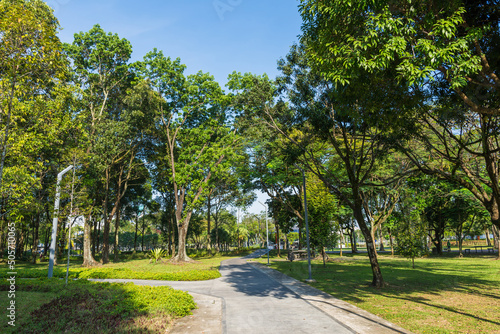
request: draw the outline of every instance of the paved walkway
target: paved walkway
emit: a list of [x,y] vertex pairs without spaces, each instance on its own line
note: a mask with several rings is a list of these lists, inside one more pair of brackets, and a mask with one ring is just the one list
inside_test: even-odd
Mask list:
[[214,280],[190,282],[138,280],[105,280],[119,282],[133,282],[140,285],[169,285],[176,289],[187,291],[192,294],[199,308],[193,311],[193,315],[180,319],[170,333],[284,333],[289,334],[296,333],[409,333],[409,332],[371,314],[258,263],[247,263],[247,257],[223,261],[220,269],[222,277]]

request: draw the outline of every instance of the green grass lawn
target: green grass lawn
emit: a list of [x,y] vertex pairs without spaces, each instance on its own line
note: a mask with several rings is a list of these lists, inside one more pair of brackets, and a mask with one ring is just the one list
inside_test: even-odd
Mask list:
[[[85,279],[70,280],[67,287],[61,279],[47,279],[48,262],[33,264],[26,262],[16,261],[17,278],[16,283],[16,327],[9,326],[6,319],[0,325],[0,333],[164,333],[172,324],[174,319],[188,314],[195,306],[191,296],[184,292],[174,290],[168,287],[155,287],[89,282]],[[181,264],[171,262],[167,260],[152,264],[145,254],[123,255],[118,262],[99,266],[95,268],[81,268],[82,259],[74,256],[70,260],[70,277],[89,278],[145,278],[197,280],[220,277],[219,269],[221,261],[234,257],[249,254],[250,250],[223,255],[207,256],[192,255],[194,262]],[[0,308],[5,310],[11,300],[8,296],[8,283],[4,280],[0,280]],[[54,277],[65,277],[66,263],[63,259],[54,269]],[[7,276],[8,269],[6,263],[1,263],[0,275]],[[42,279],[21,279],[40,276]]]
[[[312,277],[318,282],[311,285],[336,297],[342,299],[392,322],[415,333],[500,333],[500,261],[495,260],[496,255],[472,254],[460,259],[457,254],[450,253],[439,257],[428,257],[414,260],[416,268],[412,270],[411,261],[404,258],[379,255],[379,261],[384,279],[387,285],[383,290],[369,287],[372,277],[370,265],[366,254],[354,255],[350,254],[341,258],[337,255],[331,256],[331,261],[323,267],[322,261],[312,261]],[[308,270],[307,261],[299,261],[291,262],[273,257],[271,263],[271,267],[300,280],[308,279]],[[261,259],[262,263],[268,259]]]
[[[219,267],[221,261],[236,256],[242,256],[247,254],[252,251],[240,251],[224,255],[220,254],[212,256],[192,256],[193,262],[187,263],[175,263],[165,259],[157,263],[151,263],[145,254],[123,255],[118,262],[111,262],[107,264],[89,268],[81,267],[83,260],[79,257],[71,257],[70,262],[69,277],[86,279],[91,278],[117,278],[140,279],[171,280],[179,280],[183,281],[202,280],[212,279],[220,277]],[[17,277],[22,278],[46,278],[48,275],[48,262],[46,261],[33,264],[28,262],[16,261],[16,267]],[[66,260],[62,258],[53,270],[53,277],[65,278],[66,273]],[[0,278],[4,278],[8,276],[9,268],[0,262]]]
[[171,326],[174,319],[191,313],[192,309],[196,307],[192,297],[186,292],[175,290],[167,286],[157,287],[137,286],[133,284],[115,284],[91,282],[84,280],[71,281],[66,286],[63,280],[55,279],[17,280],[15,298],[8,298],[7,291],[8,286],[4,279],[0,284],[0,307],[5,310],[11,300],[15,300],[16,309],[15,327],[10,326],[5,320],[0,325],[0,333],[163,333]]

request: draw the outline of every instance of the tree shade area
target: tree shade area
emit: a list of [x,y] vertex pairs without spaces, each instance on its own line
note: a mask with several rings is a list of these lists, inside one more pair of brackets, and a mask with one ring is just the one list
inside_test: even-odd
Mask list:
[[[186,75],[183,62],[155,48],[135,62],[130,61],[133,47],[129,41],[97,25],[75,35],[72,43],[61,43],[56,34],[60,26],[50,7],[40,0],[0,0],[0,256],[6,260],[13,247],[15,258],[37,263],[49,256],[53,218],[57,226],[55,261],[69,248],[83,257],[84,267],[118,261],[124,252],[155,252],[176,262],[189,262],[192,249],[210,254],[246,247],[275,247],[278,254],[306,246],[305,194],[308,198],[311,247],[326,263],[330,250],[368,253],[372,287],[383,288],[386,282],[376,253],[387,250],[412,259],[430,253],[442,254],[450,242],[462,256],[468,246],[484,245],[498,254],[500,221],[500,95],[500,1],[379,1],[301,0],[299,8],[303,21],[301,38],[278,63],[279,77],[233,71],[224,90],[208,72]],[[256,200],[256,190],[270,197],[261,215],[244,212]],[[74,168],[62,178],[59,212],[54,212],[57,175],[71,164]]]

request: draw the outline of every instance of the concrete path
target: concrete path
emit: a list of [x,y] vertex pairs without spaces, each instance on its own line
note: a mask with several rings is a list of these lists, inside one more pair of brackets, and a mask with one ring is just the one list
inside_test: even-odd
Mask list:
[[369,313],[332,297],[331,296],[258,263],[249,264],[246,257],[223,261],[220,270],[222,277],[214,280],[190,282],[139,280],[104,280],[118,282],[133,282],[139,285],[168,285],[176,289],[187,291],[192,294],[199,307],[192,315],[179,320],[170,333],[287,333],[316,333],[409,333],[409,332]]

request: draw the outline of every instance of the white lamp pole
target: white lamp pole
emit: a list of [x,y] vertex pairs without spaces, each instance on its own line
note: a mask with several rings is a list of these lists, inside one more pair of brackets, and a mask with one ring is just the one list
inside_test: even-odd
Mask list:
[[56,192],[55,197],[54,212],[52,232],[52,238],[50,248],[49,266],[48,273],[48,278],[51,278],[53,274],[54,259],[55,255],[56,239],[57,234],[58,216],[59,212],[60,192],[60,183],[62,179],[63,175],[73,168],[73,165],[71,165],[62,171],[57,175]]
[[268,228],[268,210],[267,205],[264,204],[259,201],[258,202],[265,207],[266,211],[265,210],[266,226],[266,243],[268,259],[267,265],[271,264],[269,262],[269,242],[268,233],[269,235]]

